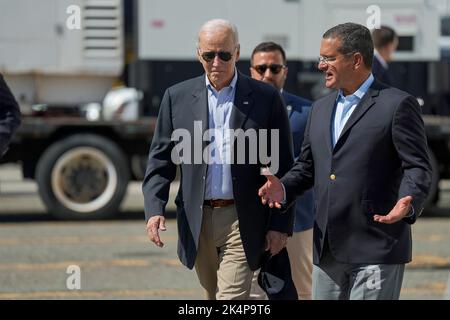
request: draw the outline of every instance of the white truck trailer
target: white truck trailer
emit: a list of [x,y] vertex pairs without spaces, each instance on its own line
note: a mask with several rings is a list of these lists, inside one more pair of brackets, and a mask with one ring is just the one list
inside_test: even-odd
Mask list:
[[[440,95],[448,91],[450,97],[450,85],[445,86],[445,63],[440,60],[439,21],[444,3],[438,0],[380,0],[376,2],[363,0],[231,0],[227,1],[199,0],[42,0],[0,0],[0,72],[4,74],[22,108],[24,122],[2,162],[21,162],[25,177],[37,180],[41,197],[51,213],[63,219],[107,218],[117,213],[130,179],[141,179],[143,165],[149,146],[161,98],[165,89],[176,82],[201,74],[203,70],[196,57],[197,32],[202,23],[213,18],[225,18],[236,24],[240,32],[241,57],[237,67],[246,74],[249,69],[249,59],[253,48],[261,41],[274,40],[286,49],[289,62],[289,75],[286,85],[287,90],[315,99],[326,92],[321,75],[315,68],[323,31],[338,23],[350,21],[366,24],[386,24],[395,28],[400,37],[400,46],[395,58],[401,86],[424,99],[424,109],[429,105],[429,93]],[[435,172],[430,203],[437,200],[439,178],[450,178],[450,119],[438,114],[425,118],[430,148],[433,152]],[[136,104],[136,96],[108,104],[103,104],[105,96],[117,85],[123,83],[144,93],[140,108],[130,120],[124,120],[125,113]],[[449,105],[440,103],[445,111]]]

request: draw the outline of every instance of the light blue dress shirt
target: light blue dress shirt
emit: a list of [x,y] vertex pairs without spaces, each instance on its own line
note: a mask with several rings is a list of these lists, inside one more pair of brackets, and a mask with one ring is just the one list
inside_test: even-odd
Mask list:
[[[230,128],[229,124],[235,97],[237,78],[237,70],[235,69],[234,76],[229,86],[225,87],[219,91],[214,88],[206,75],[206,84],[208,91],[209,126],[210,132],[209,138],[211,142],[208,147],[209,153],[208,165],[206,181],[205,200],[218,199],[234,199],[231,172],[231,141],[228,133]],[[215,134],[210,130],[214,130]]]
[[[333,121],[331,124],[331,132],[333,147],[335,146],[344,127],[346,123],[355,109],[374,81],[374,77],[371,72],[371,74],[354,93],[348,96],[344,96],[342,90],[339,90],[336,102]],[[283,202],[287,201],[286,200],[286,193],[284,185],[282,185],[284,193]]]
[[336,105],[334,113],[334,120],[332,124],[332,137],[333,147],[335,146],[344,127],[346,123],[363,97],[367,92],[369,88],[372,84],[374,80],[374,76],[371,74],[363,83],[353,94],[344,97],[342,90],[339,91],[336,101]]

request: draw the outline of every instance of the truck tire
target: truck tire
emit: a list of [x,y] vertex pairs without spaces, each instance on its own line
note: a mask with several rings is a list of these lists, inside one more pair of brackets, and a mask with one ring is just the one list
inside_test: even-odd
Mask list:
[[431,150],[429,150],[430,164],[431,162],[432,171],[432,175],[431,184],[428,196],[425,202],[424,206],[429,208],[435,205],[436,205],[439,200],[439,194],[440,192],[439,187],[440,177],[438,163],[434,154]]
[[38,161],[36,172],[36,178],[41,198],[51,214],[58,218],[66,220],[84,220],[110,218],[117,214],[121,203],[125,195],[130,177],[129,168],[126,157],[118,146],[112,141],[104,137],[92,134],[77,134],[56,142],[49,146]]
[[143,180],[145,176],[147,163],[148,156],[146,155],[133,155],[131,159],[131,168],[133,176],[133,178],[139,181]]

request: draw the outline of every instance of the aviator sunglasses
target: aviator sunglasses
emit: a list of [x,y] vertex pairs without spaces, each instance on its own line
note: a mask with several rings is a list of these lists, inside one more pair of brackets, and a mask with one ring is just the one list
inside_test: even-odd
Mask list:
[[205,52],[201,53],[201,56],[205,62],[211,62],[217,55],[222,61],[226,62],[230,61],[232,57],[232,53],[231,52],[221,51],[217,52],[211,51],[207,51],[209,52]]
[[277,74],[281,72],[281,70],[285,68],[285,66],[284,65],[276,64],[267,65],[265,64],[261,64],[263,65],[258,65],[251,67],[254,69],[261,75],[265,74],[266,70],[269,69],[273,74]]

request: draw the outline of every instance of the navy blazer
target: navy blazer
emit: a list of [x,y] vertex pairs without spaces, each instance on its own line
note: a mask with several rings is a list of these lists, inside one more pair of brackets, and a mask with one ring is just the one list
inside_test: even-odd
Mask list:
[[[306,126],[311,107],[311,101],[306,99],[289,93],[283,90],[282,95],[286,105],[287,109],[293,137],[294,151],[294,155],[295,161],[300,156],[303,139]],[[295,209],[295,215],[294,232],[304,231],[312,228],[314,223],[314,194],[312,188],[297,198]]]
[[391,76],[389,70],[384,67],[378,59],[376,55],[374,55],[372,67],[372,72],[375,78],[379,81],[387,85],[392,86],[393,81]]
[[[315,199],[314,247],[313,251],[314,263],[318,264],[323,253],[324,241],[328,238],[328,246],[332,254],[338,262],[356,264],[403,264],[411,261],[412,254],[411,231],[410,225],[421,212],[431,184],[431,167],[429,158],[424,125],[419,104],[415,98],[407,93],[385,85],[375,80],[352,113],[334,147],[331,138],[331,125],[337,92],[332,93],[314,102],[305,132],[301,155],[294,167],[280,180],[284,185],[288,202],[292,202],[293,197],[314,185]],[[389,225],[376,222],[372,218],[376,214],[388,214],[400,198],[410,195],[413,199],[412,204],[416,215]]]
[[7,150],[9,144],[14,133],[17,129],[21,123],[20,118],[20,110],[18,104],[15,99],[9,88],[4,80],[2,75],[0,73],[0,158]]
[[[175,144],[170,138],[175,129],[187,130],[193,138],[198,130],[202,134],[208,127],[208,95],[204,75],[175,85],[167,89],[162,101],[153,140],[150,149],[148,163],[143,185],[146,220],[156,215],[163,215],[169,196],[169,187],[176,175],[176,165],[171,159],[171,154]],[[261,169],[265,167],[264,163],[258,158],[255,164],[248,160],[253,147],[259,148],[260,142],[270,143],[263,137],[258,137],[258,144],[250,146],[247,140],[244,155],[240,149],[238,153],[235,146],[234,156],[244,156],[245,163],[234,162],[231,166],[233,192],[242,242],[249,266],[253,270],[259,269],[265,246],[265,237],[268,230],[272,230],[292,234],[294,220],[293,209],[286,214],[279,210],[271,209],[261,203],[258,190],[267,180],[261,173]],[[279,133],[279,170],[275,175],[281,178],[292,166],[294,161],[289,121],[285,107],[279,91],[270,85],[250,78],[239,73],[236,88],[235,99],[230,118],[230,128],[247,130],[276,129]],[[179,236],[178,253],[181,262],[189,268],[194,267],[202,222],[204,197],[208,164],[204,163],[199,164],[181,163],[180,168],[181,178],[179,191],[176,198],[178,231]],[[196,144],[192,144],[192,155],[198,155]],[[208,142],[203,142],[201,152],[206,146]]]

